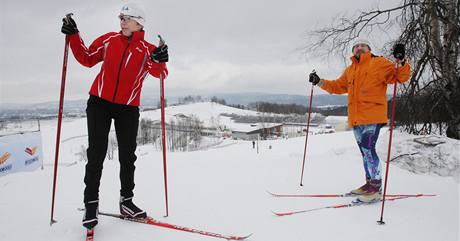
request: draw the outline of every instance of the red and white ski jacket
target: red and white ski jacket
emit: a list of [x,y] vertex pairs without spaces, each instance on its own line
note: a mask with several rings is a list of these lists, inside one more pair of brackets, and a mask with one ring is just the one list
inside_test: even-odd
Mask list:
[[74,34],[70,35],[70,46],[74,55],[78,62],[87,67],[91,67],[102,61],[102,66],[91,87],[89,94],[96,96],[113,103],[135,106],[139,106],[142,85],[147,73],[159,78],[161,74],[165,79],[168,73],[168,71],[165,64],[158,64],[150,60],[150,56],[156,47],[144,40],[144,31],[134,32],[130,38],[125,36],[120,33],[112,32],[103,35],[98,38],[87,48],[84,43],[79,34]]

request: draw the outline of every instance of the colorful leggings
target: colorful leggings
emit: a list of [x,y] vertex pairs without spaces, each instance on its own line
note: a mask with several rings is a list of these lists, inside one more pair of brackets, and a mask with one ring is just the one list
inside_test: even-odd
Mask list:
[[353,131],[360,150],[363,157],[364,171],[365,169],[366,179],[377,180],[381,180],[381,167],[380,162],[375,149],[376,144],[379,134],[381,128],[385,124],[371,124],[367,125],[361,125],[353,127]]

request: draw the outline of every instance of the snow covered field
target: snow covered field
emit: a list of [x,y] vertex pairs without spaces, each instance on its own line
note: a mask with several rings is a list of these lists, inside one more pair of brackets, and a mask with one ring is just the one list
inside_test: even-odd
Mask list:
[[[259,155],[253,148],[251,142],[227,140],[216,147],[201,151],[168,153],[169,217],[164,219],[165,211],[162,160],[161,154],[150,145],[138,147],[135,196],[134,201],[152,216],[162,221],[199,229],[227,234],[244,235],[253,233],[249,240],[259,241],[344,240],[381,240],[454,241],[459,240],[459,188],[458,177],[442,177],[435,174],[415,174],[391,164],[388,193],[425,193],[439,195],[435,197],[412,198],[386,203],[384,220],[388,223],[383,227],[376,224],[380,216],[380,205],[374,205],[341,209],[329,209],[285,217],[276,217],[270,212],[306,209],[351,202],[352,198],[283,198],[274,198],[267,194],[267,190],[279,193],[343,193],[362,184],[364,180],[362,161],[351,131],[324,135],[312,135],[309,139],[308,152],[303,187],[299,186],[304,137],[261,142]],[[45,162],[44,169],[28,173],[17,173],[0,178],[0,240],[11,241],[46,240],[84,240],[84,230],[81,224],[82,213],[76,209],[83,206],[82,202],[84,165],[76,154],[86,142],[86,119],[63,122],[61,154],[58,179],[55,214],[58,223],[49,226],[54,155],[55,121],[43,122],[42,133]],[[94,240],[120,241],[183,240],[197,241],[216,240],[198,235],[122,221],[117,219],[100,216]],[[106,160],[100,187],[100,211],[117,212],[119,194],[118,161]],[[454,165],[459,165],[459,141],[449,141],[436,149]],[[411,151],[418,146],[409,144],[410,136],[395,131],[395,142],[394,155]],[[386,159],[388,129],[382,129],[377,149],[382,161]],[[430,154],[430,149],[423,149],[419,159]],[[199,116],[201,110],[189,110]],[[167,114],[175,114],[172,109],[167,109]],[[76,165],[64,165],[75,161]]]
[[[173,115],[182,114],[189,116],[192,115],[198,116],[205,126],[212,127],[218,124],[230,126],[235,123],[232,121],[230,117],[220,116],[221,113],[257,116],[258,112],[249,110],[244,110],[226,106],[220,104],[208,102],[204,102],[202,103],[195,103],[186,105],[172,106],[168,107],[165,119],[166,119],[166,123],[175,116]],[[147,111],[141,113],[141,118],[148,118],[154,120],[160,120],[160,116],[161,114],[159,110],[153,111]]]

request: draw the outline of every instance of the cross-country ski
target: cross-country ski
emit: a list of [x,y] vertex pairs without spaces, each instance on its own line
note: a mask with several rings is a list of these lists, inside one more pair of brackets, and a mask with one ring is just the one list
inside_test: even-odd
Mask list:
[[[287,194],[283,193],[283,194],[279,193],[275,193],[268,191],[267,192],[267,193],[274,197],[287,198],[324,198],[345,197],[357,197],[358,195],[352,193],[334,194]],[[390,197],[420,197],[424,196],[426,197],[433,196],[437,196],[434,194],[388,194],[385,196]]]
[[200,230],[193,228],[186,227],[159,221],[151,217],[141,218],[133,218],[127,217],[123,215],[103,212],[99,212],[99,214],[104,216],[113,217],[132,222],[140,223],[154,226],[177,230],[180,231],[192,233],[210,237],[231,240],[245,240],[252,235],[240,236],[228,235],[216,233]]
[[[301,210],[293,211],[285,211],[281,212],[277,211],[273,211],[271,212],[277,216],[289,216],[291,215],[304,213],[316,211],[324,209],[335,209],[353,207],[358,206],[369,205],[373,204],[380,203],[382,200],[370,202],[369,203],[357,201],[358,200],[354,200],[348,203],[344,203],[333,205],[315,208]],[[402,196],[394,196],[386,198],[386,201],[392,201],[410,198],[419,197],[427,197],[427,195],[404,195]],[[428,197],[434,196],[436,195],[428,195]]]
[[94,241],[94,236],[95,230],[93,229],[87,229],[86,232],[86,241]]

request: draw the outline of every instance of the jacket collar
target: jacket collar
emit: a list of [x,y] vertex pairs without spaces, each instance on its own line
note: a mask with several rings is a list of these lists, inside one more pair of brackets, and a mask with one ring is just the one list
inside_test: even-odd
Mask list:
[[353,56],[350,58],[352,62],[353,63],[355,64],[364,63],[371,59],[372,55],[373,54],[370,51],[363,54],[361,54],[359,61],[357,60],[356,56]]
[[144,40],[144,35],[145,33],[142,29],[141,31],[133,32],[131,36],[129,37],[124,36],[120,30],[120,33],[122,37],[123,38],[127,40],[131,39],[131,42],[136,41]]

